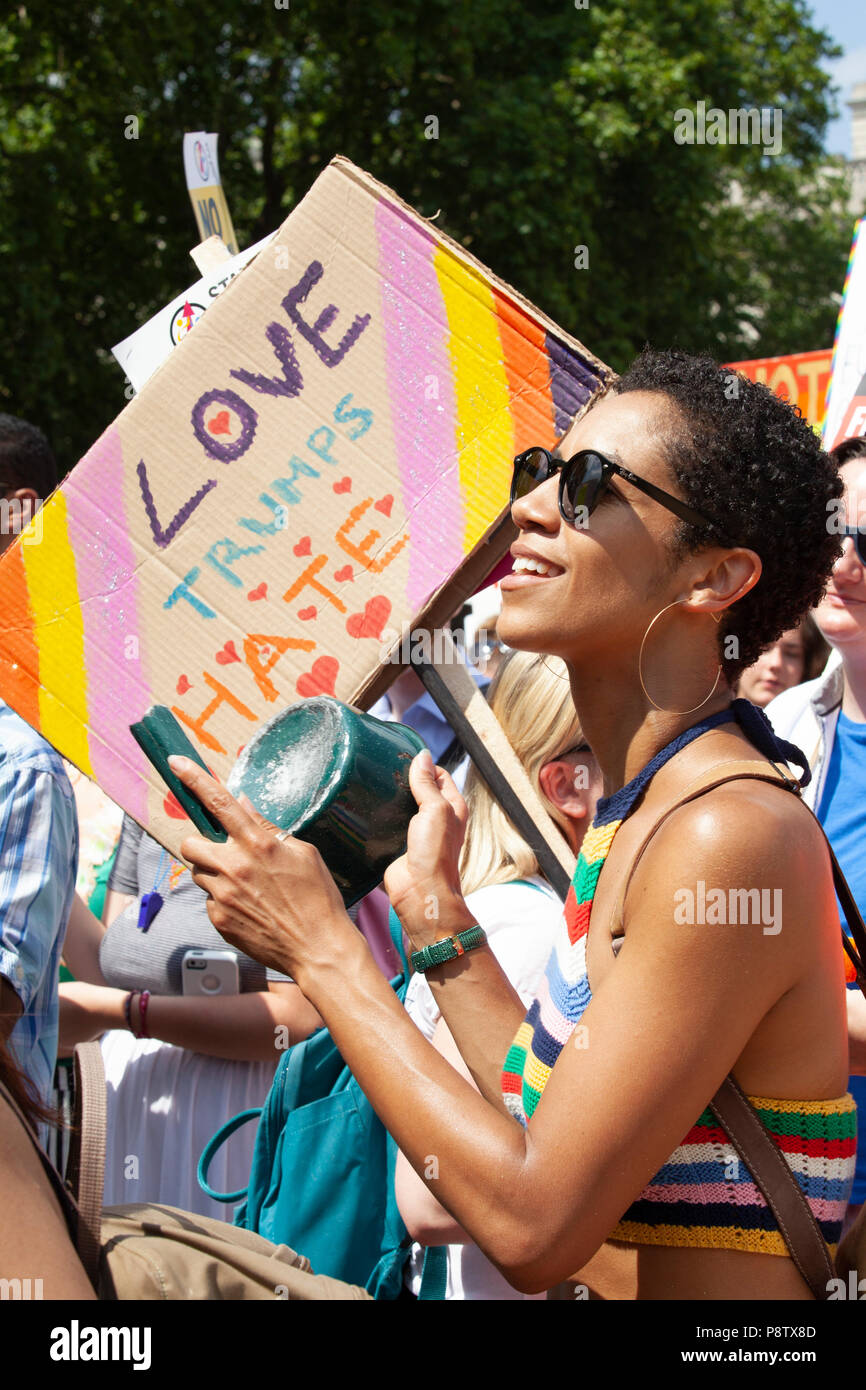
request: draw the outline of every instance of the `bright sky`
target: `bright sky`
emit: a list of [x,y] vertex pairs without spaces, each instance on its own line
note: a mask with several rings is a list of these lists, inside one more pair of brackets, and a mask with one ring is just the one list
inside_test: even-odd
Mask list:
[[844,56],[828,64],[827,68],[839,89],[837,100],[840,110],[840,117],[828,126],[825,145],[828,153],[850,156],[850,127],[851,113],[845,103],[854,84],[866,80],[866,4],[861,0],[811,0],[811,8],[816,26],[825,29],[844,50]]

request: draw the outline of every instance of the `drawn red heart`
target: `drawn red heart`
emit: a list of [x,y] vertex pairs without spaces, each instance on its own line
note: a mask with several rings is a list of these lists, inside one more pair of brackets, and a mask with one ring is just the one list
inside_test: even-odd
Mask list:
[[357,638],[369,637],[380,638],[391,611],[391,602],[384,596],[375,596],[367,602],[363,613],[358,613],[350,616],[346,624],[347,630],[351,636]]
[[309,698],[319,694],[334,695],[336,677],[339,670],[339,662],[333,657],[325,656],[317,659],[313,664],[311,671],[302,675],[296,683],[296,689],[303,698]]
[[208,430],[215,435],[229,435],[231,432],[230,417],[229,411],[224,409],[207,422]]
[[341,582],[353,580],[353,567],[350,565],[346,565],[334,574],[335,581]]
[[374,503],[374,508],[387,517],[390,517],[391,512],[394,500],[393,495],[390,494]]
[[229,640],[224,645],[223,649],[216,653],[216,658],[217,663],[224,665],[230,664],[234,662],[240,662],[241,658],[238,655],[233,641]]
[[333,491],[338,494],[339,494],[351,491],[351,479],[345,476],[343,479],[333,484]]
[[178,680],[176,686],[176,690],[179,695],[186,693],[191,688],[191,684],[186,675],[181,675]]
[[169,793],[163,800],[163,807],[166,814],[171,818],[179,820],[186,820],[188,816],[173,793]]
[[248,592],[247,597],[250,601],[254,601],[262,599],[267,596],[267,583],[263,581],[254,589]]
[[293,550],[296,556],[303,556],[311,554],[311,538],[305,535],[298,543],[294,545]]
[[298,612],[298,618],[303,621],[308,621],[315,618],[317,615],[317,608],[314,606],[310,606]]

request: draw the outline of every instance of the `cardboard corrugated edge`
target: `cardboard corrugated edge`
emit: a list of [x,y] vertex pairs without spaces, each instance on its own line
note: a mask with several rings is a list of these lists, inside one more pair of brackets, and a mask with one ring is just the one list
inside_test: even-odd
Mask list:
[[527,314],[583,357],[609,383],[616,379],[616,373],[598,358],[579,340],[565,331],[524,296],[486,266],[449,235],[423,217],[390,188],[362,170],[345,156],[335,155],[327,167],[335,167],[357,182],[398,207],[408,219],[432,233],[460,259],[472,267],[487,281],[491,282]]

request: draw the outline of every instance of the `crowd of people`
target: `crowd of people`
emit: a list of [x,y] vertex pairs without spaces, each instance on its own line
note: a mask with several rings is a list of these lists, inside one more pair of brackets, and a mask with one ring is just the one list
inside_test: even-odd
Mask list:
[[[82,778],[0,700],[0,1207],[10,1215],[0,1242],[0,1277],[19,1276],[37,1253],[54,1297],[92,1297],[57,1199],[21,1124],[61,1163],[56,1110],[63,1063],[77,1043],[100,1039],[108,1096],[105,1204],[162,1203],[210,1218],[226,1216],[195,1178],[201,1149],[228,1118],[265,1102],[282,1054],[325,1025],[399,1149],[393,1191],[408,1234],[402,1296],[419,1296],[426,1249],[446,1251],[445,1298],[464,1300],[560,1297],[579,1288],[598,1298],[812,1298],[763,1192],[708,1108],[730,1074],[776,1139],[832,1253],[866,1198],[865,1080],[866,1005],[844,951],[823,826],[859,905],[866,912],[866,811],[857,769],[866,759],[866,440],[850,440],[829,454],[797,411],[751,381],[733,399],[710,359],[648,350],[576,419],[554,452],[530,448],[514,461],[514,572],[501,582],[501,613],[486,615],[480,685],[577,866],[565,903],[411,671],[402,674],[372,713],[413,725],[429,745],[410,773],[418,807],[405,850],[380,887],[349,914],[318,855],[273,834],[202,771],[180,761],[175,770],[230,831],[226,847],[190,835],[178,861]],[[26,519],[57,484],[57,466],[43,433],[25,421],[0,415],[0,492]],[[780,895],[780,922],[684,919],[673,906],[697,886]],[[182,993],[183,953],[229,948],[238,960],[238,993],[212,999]],[[387,984],[398,968],[387,927],[392,912],[417,962],[434,943],[456,943],[448,959],[414,969],[402,1002]],[[208,1180],[223,1191],[245,1188],[253,1156],[251,1126],[222,1150]],[[725,764],[764,761],[768,779],[725,780]],[[138,929],[151,894],[161,895],[157,930]]]

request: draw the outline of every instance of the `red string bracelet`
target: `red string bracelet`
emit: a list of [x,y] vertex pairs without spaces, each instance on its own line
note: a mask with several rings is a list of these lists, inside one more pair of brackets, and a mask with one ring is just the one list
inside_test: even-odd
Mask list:
[[138,1039],[151,1037],[147,1030],[146,1017],[150,994],[149,990],[145,990],[140,993],[138,1002],[139,1012],[139,1025],[140,1031],[136,1036]]

